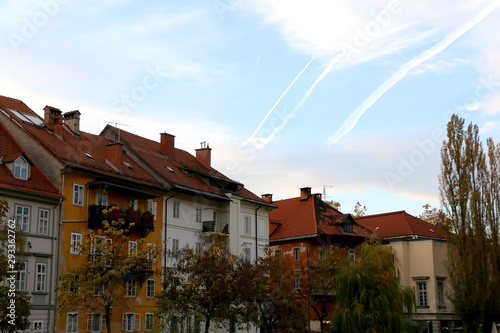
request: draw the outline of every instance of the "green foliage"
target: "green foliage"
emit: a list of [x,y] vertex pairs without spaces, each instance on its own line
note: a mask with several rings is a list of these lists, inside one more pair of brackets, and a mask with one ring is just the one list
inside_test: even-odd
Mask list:
[[481,140],[480,142],[478,126],[470,124],[466,128],[463,120],[454,114],[448,124],[447,138],[441,150],[442,170],[439,179],[441,196],[445,211],[450,218],[447,225],[451,232],[448,240],[449,256],[447,267],[454,293],[449,295],[455,306],[455,311],[461,318],[468,331],[476,332],[481,324],[487,331],[493,321],[500,319],[500,302],[497,296],[500,291],[500,248],[498,234],[498,227],[500,212],[499,180],[500,176],[500,147],[490,139],[486,140],[487,150],[485,154]]
[[[6,282],[6,285],[0,286],[0,332],[4,333],[21,331],[29,328],[30,323],[29,319],[31,308],[30,298],[15,291],[9,288],[15,283],[15,274],[7,272],[14,271],[20,268],[18,262],[12,263],[16,256],[11,252],[15,249],[15,254],[19,254],[20,250],[23,246],[23,242],[21,232],[15,230],[15,244],[12,243],[13,238],[9,238],[9,233],[11,237],[15,227],[6,220],[6,214],[8,210],[8,202],[5,200],[0,200],[0,280]],[[15,317],[11,316],[11,307],[14,312]],[[9,254],[14,255],[14,257],[9,257]]]
[[[95,232],[89,229],[84,237],[80,253],[82,257],[87,259],[80,265],[74,266],[61,275],[59,284],[56,289],[58,293],[58,312],[63,313],[74,311],[89,313],[93,312],[104,314],[108,333],[111,333],[110,319],[113,311],[127,308],[129,304],[126,287],[126,281],[131,278],[135,278],[139,281],[143,281],[155,273],[152,264],[155,257],[157,257],[156,248],[143,246],[143,239],[137,240],[137,252],[128,255],[129,230],[124,225],[124,220],[120,218],[111,222],[103,221],[103,228]],[[108,211],[103,212],[111,215],[117,210],[113,207]]]
[[414,309],[415,297],[413,289],[401,287],[394,260],[394,254],[390,248],[383,246],[377,240],[370,240],[361,245],[357,250],[356,260],[352,261],[345,259],[337,276],[337,286],[336,290],[337,300],[333,321],[333,332],[377,332],[398,333],[403,331],[407,328],[406,315]]

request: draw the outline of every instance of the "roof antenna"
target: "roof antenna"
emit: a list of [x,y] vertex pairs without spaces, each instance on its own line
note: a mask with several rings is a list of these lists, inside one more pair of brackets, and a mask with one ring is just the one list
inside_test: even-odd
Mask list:
[[117,141],[115,142],[120,142],[120,127],[119,129],[118,125],[128,127],[132,127],[129,125],[123,124],[116,122],[112,122],[108,121],[107,123],[109,124],[113,124],[116,126],[114,127],[118,129],[118,134]]

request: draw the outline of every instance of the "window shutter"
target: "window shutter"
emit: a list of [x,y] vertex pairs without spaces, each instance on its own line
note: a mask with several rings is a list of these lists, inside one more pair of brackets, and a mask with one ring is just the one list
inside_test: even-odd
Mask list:
[[126,331],[126,320],[127,318],[125,313],[123,313],[122,316],[122,331]]
[[141,326],[140,323],[140,314],[134,314],[135,318],[134,319],[134,331],[140,331]]

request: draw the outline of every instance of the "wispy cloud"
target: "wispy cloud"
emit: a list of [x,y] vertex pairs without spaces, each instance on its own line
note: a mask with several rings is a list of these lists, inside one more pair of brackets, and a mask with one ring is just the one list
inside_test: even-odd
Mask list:
[[412,59],[404,65],[394,74],[378,88],[355,110],[335,133],[328,140],[329,143],[334,144],[353,129],[356,124],[363,114],[382,96],[391,88],[407,75],[411,70],[440,53],[456,40],[471,29],[477,24],[494,11],[500,4],[500,0],[492,2],[472,19],[448,35],[441,41],[431,48]]

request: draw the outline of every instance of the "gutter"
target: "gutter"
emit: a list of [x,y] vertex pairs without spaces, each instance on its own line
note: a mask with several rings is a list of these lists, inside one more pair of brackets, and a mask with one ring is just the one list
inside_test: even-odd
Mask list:
[[[178,192],[165,199],[164,204],[164,218],[165,222],[164,229],[164,254],[163,252],[164,262],[163,269],[166,269],[167,265],[167,237],[168,233],[167,232],[168,210],[168,206],[167,204],[168,200],[178,195],[180,193]],[[162,269],[163,279],[163,283],[166,284],[166,274],[165,274]]]
[[263,206],[259,204],[259,207],[255,209],[255,244],[256,256],[255,260],[257,263],[258,255],[258,210]]

